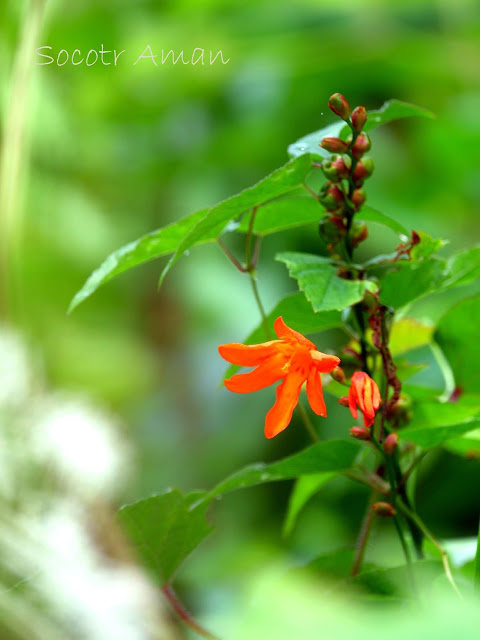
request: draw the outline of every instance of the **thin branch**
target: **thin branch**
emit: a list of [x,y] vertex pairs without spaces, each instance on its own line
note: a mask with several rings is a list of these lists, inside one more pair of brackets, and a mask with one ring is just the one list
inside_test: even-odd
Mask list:
[[317,201],[319,200],[319,196],[310,186],[305,183],[304,182],[302,186],[306,189],[305,190],[309,192],[311,196],[313,196]]
[[190,628],[203,637],[209,640],[219,640],[217,636],[214,635],[200,625],[189,613],[174,591],[170,584],[167,584],[162,587],[162,591],[166,597],[175,612],[184,623]]
[[374,489],[371,494],[368,501],[356,543],[356,552],[351,574],[352,577],[356,576],[360,569],[371,529],[372,522],[374,513],[373,509],[373,505],[376,501],[377,497],[377,493]]
[[230,261],[240,272],[244,273],[248,272],[248,269],[243,266],[235,257],[222,241],[218,238],[217,237],[217,242],[227,257]]
[[440,553],[445,574],[447,579],[458,596],[462,599],[462,596],[454,580],[450,567],[447,553],[438,540],[434,536],[416,513],[410,509],[399,499],[397,503],[399,507],[409,519],[413,521],[426,537],[428,537]]

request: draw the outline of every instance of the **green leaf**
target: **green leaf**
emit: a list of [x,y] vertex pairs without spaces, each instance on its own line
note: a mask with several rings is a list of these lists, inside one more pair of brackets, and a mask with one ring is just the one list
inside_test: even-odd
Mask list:
[[420,243],[414,246],[410,251],[410,255],[412,262],[418,262],[430,257],[440,250],[447,242],[441,239],[437,239],[423,231],[419,231],[418,235],[420,238]]
[[444,448],[457,455],[468,458],[480,458],[480,429],[474,429],[465,436],[459,437],[454,440],[448,441],[444,444]]
[[307,476],[302,476],[298,478],[290,495],[288,507],[283,527],[283,535],[286,536],[290,535],[296,523],[299,514],[305,505],[322,487],[337,475],[334,473],[321,473]]
[[359,442],[349,439],[337,439],[320,442],[298,453],[271,464],[253,464],[235,473],[215,487],[204,499],[209,499],[228,492],[268,482],[292,479],[300,476],[328,472],[340,472],[350,468],[361,446]]
[[445,267],[445,261],[433,258],[419,262],[404,261],[398,262],[393,270],[386,273],[381,282],[380,298],[383,304],[395,308],[400,308],[408,304],[414,300],[434,291],[441,286],[443,279],[443,274]]
[[292,160],[266,177],[253,186],[207,210],[204,216],[183,239],[174,255],[163,270],[160,281],[161,282],[175,262],[189,249],[200,242],[219,236],[231,220],[244,213],[269,201],[282,196],[303,184],[312,167],[312,158],[310,154],[305,154]]
[[[308,334],[321,332],[326,330],[343,326],[340,312],[336,310],[320,312],[314,312],[311,305],[302,293],[296,293],[282,299],[268,315],[266,320],[273,336],[273,324],[276,318],[282,316],[286,324],[303,334]],[[247,344],[253,344],[266,341],[267,339],[263,328],[263,324],[260,324],[248,337],[245,342]]]
[[476,247],[461,252],[450,257],[447,263],[446,276],[443,285],[444,288],[467,285],[476,280],[480,277],[480,247]]
[[[253,229],[254,234],[263,236],[288,229],[312,223],[318,223],[324,214],[324,210],[314,198],[308,195],[303,196],[298,195],[293,197],[289,197],[266,204],[259,208],[255,217]],[[242,232],[247,232],[249,225],[249,220],[250,216],[246,215],[236,230]]]
[[390,334],[389,345],[392,355],[398,355],[429,344],[432,340],[434,330],[433,326],[422,323],[412,318],[404,317],[393,324]]
[[306,135],[289,145],[287,150],[290,157],[297,157],[306,153],[310,153],[321,158],[328,158],[331,154],[320,146],[321,141],[327,136],[337,137],[341,136],[345,138],[350,127],[345,125],[343,121],[337,121],[316,131]]
[[[370,131],[379,126],[398,119],[417,116],[429,118],[436,118],[433,113],[421,107],[398,100],[393,99],[386,102],[380,109],[368,112],[368,119],[364,128],[365,131]],[[337,121],[319,130],[304,136],[288,147],[288,152],[290,156],[295,157],[305,153],[310,153],[324,157],[331,155],[319,146],[323,138],[328,136],[341,137],[345,137],[351,129],[341,121]]]
[[[97,269],[92,273],[83,286],[74,297],[69,306],[68,313],[72,311],[101,286],[116,276],[132,268],[165,255],[171,254],[177,249],[182,239],[205,215],[208,210],[202,209],[178,221],[148,234],[111,253]],[[203,240],[207,242],[215,239],[213,238]]]
[[[314,312],[311,305],[302,293],[298,293],[283,298],[267,316],[267,323],[270,330],[270,335],[266,337],[264,328],[262,323],[250,334],[244,342],[244,344],[257,344],[266,341],[274,336],[273,325],[276,318],[282,316],[285,323],[304,335],[321,332],[326,330],[343,326],[340,311],[327,311],[319,313]],[[227,378],[237,371],[240,367],[236,365],[231,365],[228,369],[224,377]]]
[[464,403],[460,401],[456,403],[426,402],[418,403],[415,407],[413,418],[408,428],[402,429],[399,433],[402,439],[415,443],[425,448],[431,448],[469,432],[480,426],[480,406],[468,403]]
[[342,310],[351,305],[362,300],[365,290],[376,291],[377,286],[374,282],[367,280],[346,280],[337,276],[336,269],[327,258],[305,253],[286,252],[277,255],[276,260],[284,262],[288,268],[290,276],[298,281],[298,285],[312,305],[314,312],[334,310]]
[[408,237],[410,234],[406,228],[402,224],[371,207],[365,204],[357,216],[366,222],[372,222],[377,223],[389,228],[398,235]]
[[212,528],[205,518],[208,502],[201,501],[205,493],[196,492],[185,495],[176,490],[170,490],[164,493],[125,506],[119,512],[119,517],[123,526],[146,565],[150,568],[162,583],[169,582],[183,561],[211,532]]
[[368,119],[364,128],[365,131],[369,131],[381,125],[388,123],[392,121],[409,117],[424,117],[430,119],[436,119],[434,113],[422,107],[409,103],[395,99],[386,101],[380,109],[368,112]]
[[173,263],[188,249],[193,246],[215,241],[231,220],[254,207],[285,194],[302,185],[311,168],[312,160],[310,155],[306,154],[299,158],[292,160],[253,186],[211,208],[203,209],[167,226],[148,234],[110,254],[97,270],[93,272],[81,289],[74,297],[69,308],[69,313],[105,283],[121,273],[139,265],[168,254],[175,254],[164,271],[164,275]]
[[478,318],[480,318],[480,295],[462,301],[447,312],[441,319],[434,337],[442,349],[451,366],[455,379],[456,385],[465,391],[477,391],[480,387],[480,342],[478,332]]

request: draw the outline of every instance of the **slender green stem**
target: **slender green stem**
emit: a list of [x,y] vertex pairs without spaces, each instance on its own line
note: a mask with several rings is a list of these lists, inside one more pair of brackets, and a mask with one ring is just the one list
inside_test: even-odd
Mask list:
[[298,409],[303,421],[305,427],[310,436],[314,442],[319,442],[319,437],[315,430],[311,421],[300,399],[298,405]]
[[[386,454],[383,448],[379,443],[372,432],[372,436],[371,441],[380,453],[384,461],[390,484],[392,501],[394,508],[398,507],[398,493],[395,472],[392,463],[391,457]],[[401,522],[396,512],[393,519],[403,551],[405,556],[409,580],[413,591],[416,591],[411,555],[405,537]]]
[[269,328],[266,314],[260,297],[256,281],[255,275],[250,271],[248,271],[252,288],[257,306],[262,319],[262,324],[265,334],[267,340],[271,339],[270,329]]
[[356,576],[360,570],[369,536],[374,515],[373,506],[377,499],[377,493],[374,489],[369,497],[360,529],[356,544],[356,551],[354,561],[351,572],[351,576]]
[[445,574],[452,587],[459,597],[462,597],[460,592],[454,580],[450,567],[447,553],[438,540],[434,536],[418,515],[406,505],[402,500],[398,499],[397,504],[398,506],[408,518],[414,522],[427,538],[429,538],[440,553]]

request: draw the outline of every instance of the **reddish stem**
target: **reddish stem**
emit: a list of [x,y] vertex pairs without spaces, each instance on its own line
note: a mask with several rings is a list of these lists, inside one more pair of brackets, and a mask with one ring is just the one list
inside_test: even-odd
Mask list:
[[167,583],[162,587],[162,591],[166,597],[175,612],[184,623],[200,635],[210,640],[219,640],[217,636],[215,636],[203,627],[193,618],[175,593],[171,585]]

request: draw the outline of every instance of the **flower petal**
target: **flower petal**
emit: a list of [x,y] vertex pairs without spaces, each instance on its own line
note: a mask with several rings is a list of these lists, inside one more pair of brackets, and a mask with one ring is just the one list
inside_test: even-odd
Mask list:
[[248,373],[235,375],[224,381],[225,386],[232,392],[241,393],[247,393],[257,391],[273,384],[287,375],[284,367],[288,359],[283,354],[278,354],[260,363],[255,370]]
[[280,340],[273,340],[265,343],[250,345],[246,345],[238,343],[232,343],[221,345],[218,348],[221,357],[232,364],[243,366],[255,366],[267,358],[275,354],[281,344]]
[[349,390],[348,396],[348,400],[349,408],[354,419],[358,419],[358,412],[356,404],[356,391],[353,382],[353,377],[352,379],[352,383]]
[[325,417],[327,414],[324,400],[321,377],[320,373],[314,368],[312,368],[307,379],[306,390],[310,405],[313,411],[318,415]]
[[306,338],[300,333],[294,330],[287,326],[283,320],[283,316],[279,316],[274,322],[274,330],[277,336],[281,339],[289,340],[293,340],[312,349],[316,349],[315,345]]
[[285,377],[284,381],[276,388],[276,402],[266,415],[265,424],[265,436],[270,439],[285,429],[290,423],[293,411],[297,404],[300,391],[305,379],[304,375],[297,371],[294,371]]
[[312,350],[310,353],[312,359],[316,367],[318,372],[323,373],[329,373],[335,369],[340,363],[340,358],[334,355],[326,354],[316,350]]

